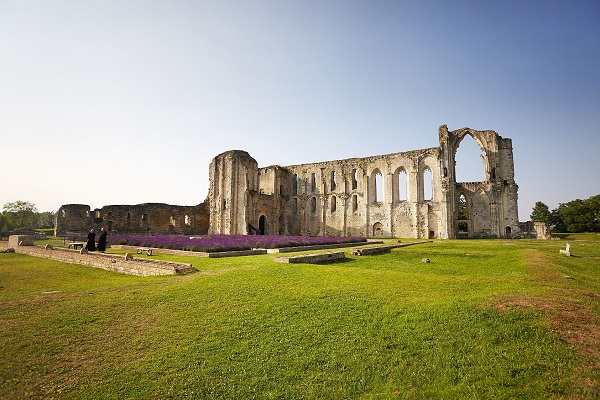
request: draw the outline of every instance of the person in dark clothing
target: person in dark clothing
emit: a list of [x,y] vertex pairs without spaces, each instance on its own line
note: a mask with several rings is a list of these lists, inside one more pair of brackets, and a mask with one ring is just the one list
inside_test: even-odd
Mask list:
[[103,252],[106,250],[107,238],[107,233],[104,227],[102,227],[99,237],[97,245],[97,250],[101,252]]
[[93,229],[91,229],[88,234],[87,237],[87,241],[85,247],[86,250],[89,251],[96,251],[95,238],[95,233]]

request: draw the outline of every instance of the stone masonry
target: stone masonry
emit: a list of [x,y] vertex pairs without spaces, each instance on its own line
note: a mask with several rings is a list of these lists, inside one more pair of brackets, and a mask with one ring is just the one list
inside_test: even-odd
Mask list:
[[208,209],[205,203],[195,206],[181,206],[158,203],[146,203],[137,205],[113,205],[91,210],[89,205],[75,204],[67,204],[60,207],[55,218],[55,236],[62,236],[73,234],[82,234],[93,228],[98,229],[103,226],[110,231],[129,233],[163,233],[186,234],[205,234],[208,229],[209,220]]
[[[517,203],[518,187],[514,179],[512,141],[490,130],[479,131],[468,128],[449,131],[446,125],[439,127],[439,147],[366,157],[288,166],[271,166],[259,168],[257,162],[247,152],[239,150],[228,151],[215,157],[210,165],[210,182],[209,195],[210,219],[209,234],[278,234],[346,236],[434,238],[477,237],[511,237],[519,232]],[[480,145],[485,168],[485,180],[480,182],[455,182],[455,156],[460,143],[468,134]],[[426,173],[432,176],[431,198],[425,198],[424,177]],[[406,182],[406,188],[400,188],[401,182]],[[382,199],[376,195],[383,189]]]
[[[155,203],[107,206],[92,211],[88,205],[66,204],[57,211],[55,234],[83,233],[92,228],[107,227],[110,231],[144,233],[211,234],[260,234],[432,238],[483,237],[509,238],[519,233],[517,201],[519,187],[515,184],[512,141],[490,130],[481,131],[465,128],[449,131],[445,124],[439,128],[439,147],[357,158],[296,165],[259,167],[257,161],[243,150],[227,151],[215,157],[210,164],[208,200],[196,206],[177,206]],[[485,180],[477,182],[456,182],[455,155],[465,136],[470,136],[480,145],[485,171]],[[431,187],[425,188],[426,174],[431,177]]]

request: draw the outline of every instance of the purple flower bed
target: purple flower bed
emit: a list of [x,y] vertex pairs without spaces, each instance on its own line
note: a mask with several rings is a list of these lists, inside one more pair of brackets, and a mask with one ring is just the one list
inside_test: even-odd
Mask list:
[[324,237],[302,236],[256,235],[213,235],[195,236],[159,234],[155,235],[127,234],[109,234],[109,240],[111,244],[162,248],[193,251],[212,252],[238,250],[246,250],[254,248],[274,248],[329,244],[365,242],[366,238],[354,237]]

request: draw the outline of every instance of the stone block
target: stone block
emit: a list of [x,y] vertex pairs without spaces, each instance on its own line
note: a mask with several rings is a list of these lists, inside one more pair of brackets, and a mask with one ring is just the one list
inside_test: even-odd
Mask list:
[[20,246],[33,246],[33,237],[30,235],[9,235],[8,247],[12,247],[14,248]]
[[312,254],[304,255],[289,257],[280,257],[276,259],[277,262],[286,263],[302,263],[317,264],[338,261],[345,259],[345,252],[334,252],[332,253]]

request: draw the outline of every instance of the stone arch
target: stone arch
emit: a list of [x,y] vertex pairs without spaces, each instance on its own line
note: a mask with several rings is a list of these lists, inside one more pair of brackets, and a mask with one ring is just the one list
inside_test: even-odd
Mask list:
[[494,175],[497,174],[493,165],[493,152],[492,154],[493,143],[488,142],[492,140],[490,136],[485,134],[488,132],[477,131],[467,128],[454,132],[455,139],[452,148],[451,147],[453,165],[452,165],[454,180],[457,181],[456,166],[456,155],[463,140],[468,136],[474,140],[474,141],[479,147],[481,151],[480,155],[483,161],[484,169],[483,180],[490,180],[492,176],[492,170]]
[[383,236],[383,225],[379,222],[375,222],[372,227],[372,236],[375,237],[379,237]]

